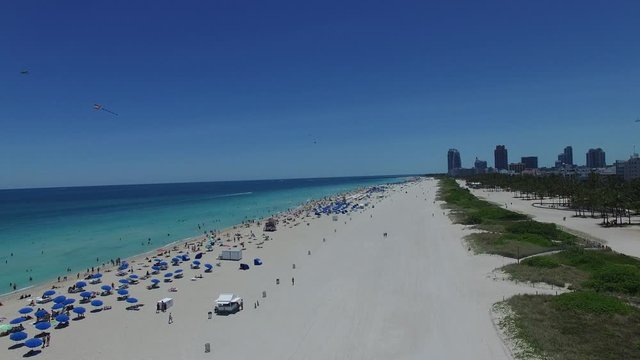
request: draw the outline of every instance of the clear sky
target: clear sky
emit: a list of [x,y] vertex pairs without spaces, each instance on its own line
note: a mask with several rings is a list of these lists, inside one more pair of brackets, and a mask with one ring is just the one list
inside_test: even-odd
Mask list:
[[[261,0],[157,1],[21,1],[4,1],[0,5],[0,188],[107,184],[446,172],[446,152],[451,146],[460,149],[463,166],[471,166],[476,155],[492,164],[495,144],[506,144],[512,161],[526,155],[539,155],[541,165],[551,165],[565,145],[574,145],[574,159],[582,165],[589,147],[603,147],[609,161],[628,158],[640,134],[640,72],[640,1],[480,1],[476,0],[406,1]],[[97,102],[120,116],[92,109]]]

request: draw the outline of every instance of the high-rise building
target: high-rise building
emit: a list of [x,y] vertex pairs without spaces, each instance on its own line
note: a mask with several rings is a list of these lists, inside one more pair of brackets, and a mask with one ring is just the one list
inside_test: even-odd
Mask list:
[[518,173],[520,173],[524,171],[525,169],[525,165],[522,163],[512,163],[510,164],[509,165],[508,170]]
[[569,165],[573,165],[573,155],[572,146],[568,146],[564,148],[563,155],[563,159],[564,164]]
[[447,157],[448,165],[448,173],[450,173],[455,169],[459,169],[462,167],[461,164],[461,160],[459,151],[456,149],[449,149]]
[[498,170],[507,170],[508,168],[508,153],[506,148],[505,145],[497,145],[495,151],[494,149],[495,168]]
[[624,169],[624,180],[631,180],[635,179],[640,178],[640,158],[638,154],[634,154],[629,160],[625,162]]
[[487,170],[487,161],[480,160],[476,157],[474,164],[474,167],[476,171],[476,173],[485,173]]
[[589,149],[586,155],[586,166],[589,168],[602,168],[606,166],[605,153],[600,147],[596,149]]
[[530,156],[528,157],[522,157],[521,159],[521,163],[523,163],[525,167],[525,169],[537,169],[538,167],[538,157],[536,156]]

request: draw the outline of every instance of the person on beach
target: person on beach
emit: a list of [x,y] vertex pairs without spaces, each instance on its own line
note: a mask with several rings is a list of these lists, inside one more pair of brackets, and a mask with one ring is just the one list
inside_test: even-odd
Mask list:
[[292,279],[292,287],[295,283],[295,280],[293,276]]
[[172,313],[169,313],[168,324],[172,324],[173,322],[173,320]]

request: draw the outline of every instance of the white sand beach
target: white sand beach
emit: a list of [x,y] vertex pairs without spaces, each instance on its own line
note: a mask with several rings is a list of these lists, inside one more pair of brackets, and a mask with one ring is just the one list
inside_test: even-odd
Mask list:
[[640,257],[640,227],[636,226],[626,227],[612,227],[606,228],[599,225],[602,219],[594,218],[588,218],[574,217],[574,211],[539,207],[533,206],[535,201],[519,198],[515,198],[513,192],[501,191],[492,191],[481,189],[471,189],[472,193],[476,196],[511,210],[532,216],[537,221],[550,223],[554,223],[577,235],[581,235],[599,242],[610,247],[615,251],[626,254],[631,256]]
[[[535,292],[534,288],[492,279],[491,270],[513,261],[498,256],[474,255],[467,250],[462,237],[470,232],[460,225],[453,225],[435,200],[437,180],[427,180],[403,185],[393,185],[383,198],[373,202],[375,206],[350,215],[340,215],[337,222],[330,217],[298,219],[299,226],[281,226],[261,248],[248,244],[242,261],[251,265],[249,271],[238,270],[238,262],[224,261],[209,274],[182,264],[186,276],[152,291],[145,288],[148,280],[129,287],[130,293],[146,305],[138,311],[127,311],[125,303],[116,300],[116,295],[100,297],[112,309],[93,313],[63,329],[51,329],[51,345],[33,357],[43,359],[251,359],[507,359],[512,358],[492,322],[490,312],[492,304],[516,293]],[[237,293],[244,298],[244,310],[229,316],[208,316],[218,295],[225,292]],[[0,311],[5,323],[18,316],[17,310],[26,304],[14,295],[4,299]],[[0,341],[0,359],[22,359],[28,348],[7,349],[15,343],[4,336]],[[165,297],[173,297],[175,305],[165,313],[156,313],[155,302]],[[205,254],[202,262],[215,263],[221,248]],[[261,239],[263,230],[253,225],[240,231],[246,237],[251,230]],[[118,282],[114,272],[104,274],[103,283]],[[137,274],[144,274],[143,261],[132,264]],[[24,325],[31,337],[38,332],[28,322]],[[252,266],[254,257],[262,258],[264,265]],[[205,353],[205,342],[211,345],[211,353]],[[203,279],[189,280],[197,274],[203,274]],[[174,322],[167,323],[170,311]],[[167,291],[172,285],[178,292]],[[59,292],[66,296],[66,286]]]

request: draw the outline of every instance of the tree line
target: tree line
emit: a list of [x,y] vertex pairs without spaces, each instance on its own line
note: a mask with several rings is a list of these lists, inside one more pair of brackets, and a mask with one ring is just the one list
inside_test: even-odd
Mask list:
[[477,183],[480,187],[488,189],[498,189],[512,191],[519,197],[538,200],[540,204],[552,207],[573,209],[576,216],[582,216],[601,217],[605,226],[620,225],[626,223],[631,224],[631,217],[640,212],[640,179],[627,181],[615,176],[603,176],[592,172],[585,180],[575,177],[555,175],[542,176],[524,175],[516,176],[501,174],[482,174],[466,177],[467,182]]

